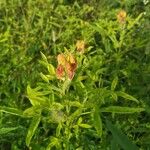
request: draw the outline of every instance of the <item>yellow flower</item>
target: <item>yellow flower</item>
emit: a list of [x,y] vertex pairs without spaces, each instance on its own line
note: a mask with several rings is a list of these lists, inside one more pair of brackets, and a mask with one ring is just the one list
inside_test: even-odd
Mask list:
[[78,40],[76,43],[76,48],[78,52],[84,53],[85,49],[85,44],[84,40]]
[[74,56],[70,53],[65,56],[64,54],[60,54],[57,56],[58,66],[56,70],[56,75],[58,79],[62,79],[63,80],[66,74],[67,76],[71,81],[73,79],[75,72],[75,71],[77,67],[77,62]]
[[60,64],[64,66],[66,62],[66,59],[64,54],[59,54],[57,57],[58,64],[60,65]]
[[122,10],[118,12],[120,13],[117,14],[117,19],[120,24],[124,24],[126,22],[126,18],[127,14],[126,11]]

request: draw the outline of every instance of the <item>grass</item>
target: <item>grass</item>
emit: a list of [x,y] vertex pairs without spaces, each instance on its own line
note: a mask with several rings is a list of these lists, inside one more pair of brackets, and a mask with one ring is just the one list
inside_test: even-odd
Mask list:
[[128,150],[138,149],[142,150],[149,149],[149,130],[150,126],[149,121],[149,115],[150,65],[149,20],[150,16],[149,12],[150,2],[139,0],[130,1],[126,0],[121,2],[108,0],[96,1],[97,0],[72,1],[34,0],[36,1],[26,0],[21,1],[13,0],[1,0],[0,5],[0,109],[0,149],[5,150],[21,150],[25,149],[42,150],[56,149],[73,150],[88,150],[123,149]]

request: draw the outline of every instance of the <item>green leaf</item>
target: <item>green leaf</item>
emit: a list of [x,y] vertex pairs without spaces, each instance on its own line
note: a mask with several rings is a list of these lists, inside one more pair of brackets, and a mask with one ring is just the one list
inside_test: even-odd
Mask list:
[[10,128],[1,128],[0,131],[0,135],[5,134],[6,134],[19,128],[17,127],[12,127]]
[[55,137],[51,137],[50,140],[50,142],[47,147],[46,150],[51,150],[52,147],[57,147],[55,148],[60,149],[61,146],[60,145],[59,139]]
[[67,91],[70,85],[71,81],[70,79],[66,79],[63,84],[62,87],[63,94],[65,95],[66,89]]
[[113,100],[117,101],[118,99],[118,97],[116,93],[113,92],[112,91],[111,96],[113,99]]
[[41,71],[40,75],[43,80],[48,83],[49,83],[49,80],[46,75],[44,75]]
[[40,122],[41,118],[41,116],[39,115],[37,116],[36,116],[33,118],[29,128],[28,131],[26,138],[26,145],[29,147],[31,140],[34,135],[37,128]]
[[113,138],[111,141],[111,150],[118,150],[118,146],[115,140]]
[[92,128],[92,126],[88,124],[79,124],[80,127],[85,128]]
[[39,87],[32,89],[28,84],[27,89],[27,94],[30,101],[33,106],[46,105],[47,105],[47,98],[44,96],[51,93],[51,91],[39,91],[43,88]]
[[36,115],[41,113],[41,108],[35,107],[29,107],[31,108],[26,108],[28,109],[24,110],[23,115],[25,117],[32,117],[36,116]]
[[139,101],[137,99],[130,95],[126,93],[120,91],[115,93],[117,94],[117,95],[126,99],[133,101],[137,103],[139,103]]
[[47,68],[49,73],[53,75],[55,75],[55,69],[53,65],[52,64],[48,64]]
[[60,131],[61,133],[62,125],[60,121],[56,129],[56,137],[59,137],[60,135]]
[[83,106],[80,102],[76,101],[67,101],[67,104],[70,106],[78,107],[82,107]]
[[97,132],[100,137],[102,136],[102,122],[98,108],[99,107],[95,107],[94,110],[93,114],[93,118],[94,126]]
[[106,125],[109,131],[111,131],[112,135],[113,135],[113,139],[114,139],[116,143],[118,143],[121,147],[122,148],[125,150],[138,150],[139,149],[136,145],[132,143],[128,137],[124,134],[123,134],[121,130],[114,126],[110,121],[106,120]]
[[139,14],[139,16],[133,21],[129,21],[129,23],[127,27],[128,31],[129,30],[136,24],[138,24],[139,20],[142,18],[144,13],[143,13]]
[[3,112],[8,113],[13,115],[22,116],[23,116],[23,112],[22,111],[15,108],[8,107],[2,106],[0,106],[0,111]]
[[82,114],[82,109],[80,108],[78,109],[71,114],[68,119],[68,122],[73,122],[76,118]]
[[102,112],[118,113],[122,114],[131,113],[139,113],[143,111],[145,111],[145,109],[143,108],[134,108],[128,107],[114,106],[110,106],[108,107],[103,107],[99,110]]
[[111,86],[111,90],[114,91],[117,85],[118,81],[118,77],[116,76],[112,82]]
[[47,63],[48,63],[46,56],[41,52],[40,52],[43,60]]

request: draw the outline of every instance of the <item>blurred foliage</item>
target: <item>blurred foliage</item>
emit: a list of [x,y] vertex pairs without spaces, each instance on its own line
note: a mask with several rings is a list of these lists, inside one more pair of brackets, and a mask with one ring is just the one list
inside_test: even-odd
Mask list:
[[[37,0],[24,0],[20,1],[16,0],[1,0],[0,3],[0,149],[5,150],[21,150],[31,146],[33,150],[44,149],[49,149],[54,146],[58,149],[73,149],[79,150],[86,149],[94,150],[99,149],[114,149],[125,148],[121,140],[125,137],[127,143],[132,147],[134,143],[142,150],[147,149],[150,145],[149,141],[150,137],[149,129],[150,86],[150,0],[124,0],[120,1],[116,0]],[[55,69],[57,65],[56,56],[60,53],[66,53],[67,51],[74,53],[78,63],[78,67],[74,79],[70,82],[60,82],[54,77],[52,81],[47,78],[50,73],[48,67],[50,63]],[[85,40],[85,53],[81,55],[76,52],[76,45],[77,40]],[[120,10],[125,10],[127,14],[125,25],[120,25],[117,20],[117,15]],[[41,60],[41,51],[48,61]],[[33,101],[39,101],[41,106],[36,106]],[[54,100],[54,102],[48,104],[49,100]],[[67,122],[66,117],[71,118]],[[120,141],[114,140],[119,137]],[[25,90],[28,85],[28,91]],[[30,99],[31,104],[27,100]],[[62,119],[61,123],[58,122]]]

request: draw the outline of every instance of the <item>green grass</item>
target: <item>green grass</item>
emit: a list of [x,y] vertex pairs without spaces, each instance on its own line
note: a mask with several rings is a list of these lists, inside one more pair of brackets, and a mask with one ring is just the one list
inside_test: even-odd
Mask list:
[[[58,150],[111,150],[122,149],[129,150],[138,149],[142,150],[149,149],[150,145],[150,125],[149,121],[150,113],[150,92],[150,25],[150,15],[149,11],[150,7],[150,1],[135,0],[131,1],[127,0],[121,2],[108,0],[108,1],[103,0],[99,1],[95,0],[72,1],[66,0],[24,0],[20,1],[16,0],[1,0],[0,3],[0,149],[5,150],[23,150],[27,149],[38,150]],[[59,64],[64,70],[63,81],[57,78]],[[66,60],[65,65],[57,60],[58,54],[64,54]],[[123,9],[126,13],[122,21],[117,19],[117,15]],[[84,48],[79,53],[77,45],[77,41],[83,41]],[[74,74],[71,79],[68,73]],[[67,67],[72,67],[70,73]]]

